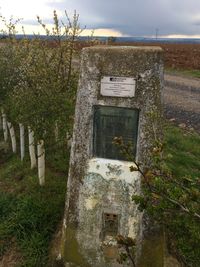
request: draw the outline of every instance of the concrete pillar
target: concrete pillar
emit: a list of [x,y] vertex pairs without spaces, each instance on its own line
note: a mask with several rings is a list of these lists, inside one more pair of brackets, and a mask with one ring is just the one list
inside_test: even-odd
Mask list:
[[[133,238],[138,245],[142,231],[142,216],[131,198],[135,194],[140,194],[140,174],[136,171],[130,173],[130,167],[135,166],[133,161],[141,162],[143,167],[148,166],[151,161],[151,151],[156,139],[160,135],[161,99],[161,94],[163,75],[162,49],[154,47],[105,47],[84,48],[82,53],[81,70],[77,98],[74,129],[71,151],[70,166],[68,180],[66,206],[63,231],[62,249],[61,254],[66,266],[100,267],[123,266],[117,262],[120,252],[115,237],[119,235]],[[133,159],[127,158],[119,153],[112,143],[112,138],[121,136],[126,144],[130,141],[133,142]],[[129,261],[126,266],[132,266]]]

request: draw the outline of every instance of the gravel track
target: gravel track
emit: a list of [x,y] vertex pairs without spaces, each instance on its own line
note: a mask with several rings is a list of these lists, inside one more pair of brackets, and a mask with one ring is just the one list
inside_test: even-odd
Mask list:
[[181,127],[185,128],[193,129],[200,133],[200,79],[190,78],[169,74],[165,74],[164,98],[164,111],[166,118],[171,120],[175,122]]

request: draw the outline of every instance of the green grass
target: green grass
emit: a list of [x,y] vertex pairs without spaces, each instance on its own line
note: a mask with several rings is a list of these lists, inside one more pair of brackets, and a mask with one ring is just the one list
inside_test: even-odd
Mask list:
[[168,160],[168,164],[170,168],[174,175],[180,177],[184,176],[199,177],[200,175],[200,135],[193,133],[184,131],[176,127],[172,126],[168,126],[165,133],[166,143],[166,152],[172,156]]
[[200,70],[192,70],[194,69],[189,70],[177,69],[168,68],[165,70],[169,73],[180,75],[190,77],[196,78],[200,78]]
[[[191,180],[191,185],[194,179],[200,179],[200,135],[182,130],[174,126],[168,125],[165,135],[166,139],[166,154],[170,155],[167,160],[167,164],[172,172],[174,177],[180,178],[187,177]],[[168,225],[169,234],[170,238],[176,246],[179,255],[187,262],[188,266],[196,267],[200,267],[200,249],[199,245],[200,241],[200,224],[198,220],[194,220],[191,216],[182,216],[178,213],[173,215],[173,219],[167,223]],[[191,190],[198,190],[199,186],[195,187],[191,186]],[[197,205],[197,201],[192,203],[195,205]],[[190,200],[190,205],[192,202]]]
[[[46,266],[48,260],[49,248],[52,237],[56,230],[58,224],[61,220],[64,210],[64,202],[66,186],[67,164],[67,159],[66,154],[57,153],[53,153],[53,158],[48,158],[47,171],[46,186],[42,188],[38,185],[38,180],[36,170],[31,172],[28,160],[23,165],[20,161],[19,158],[8,153],[0,153],[0,234],[1,238],[0,243],[0,256],[12,247],[12,242],[16,243],[23,257],[20,267],[39,267]],[[168,125],[165,131],[166,153],[170,155],[168,158],[167,163],[173,174],[179,177],[187,176],[200,177],[200,135],[193,133],[184,131],[172,125]],[[195,240],[199,240],[197,236],[199,232],[195,225],[188,230],[186,227],[188,222],[175,221],[170,225],[176,233],[174,236],[179,250],[191,263],[198,261],[200,254],[198,250],[198,245]],[[196,244],[193,248],[191,244]],[[194,264],[190,266],[199,266]],[[193,237],[192,241],[189,239]]]
[[64,212],[64,204],[66,185],[66,178],[67,172],[66,168],[67,164],[65,164],[65,175],[55,172],[52,166],[51,169],[47,168],[46,183],[45,187],[40,187],[38,184],[38,180],[36,171],[30,171],[29,162],[22,164],[18,158],[13,156],[8,159],[10,160],[5,162],[0,167],[0,180],[1,184],[0,191],[0,257],[4,254],[6,250],[10,248],[14,241],[21,252],[23,259],[19,266],[23,267],[37,267],[46,266],[48,259],[49,247],[52,236],[55,232]]

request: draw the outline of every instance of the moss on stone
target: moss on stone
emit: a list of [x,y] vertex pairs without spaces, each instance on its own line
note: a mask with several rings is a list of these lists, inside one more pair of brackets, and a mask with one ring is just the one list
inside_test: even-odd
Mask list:
[[142,246],[141,257],[140,256],[138,267],[163,267],[164,265],[164,256],[165,246],[165,242],[163,234],[159,233],[154,233],[147,238],[143,240]]
[[65,244],[64,251],[64,260],[73,266],[90,267],[91,267],[85,260],[81,254],[80,251],[78,243],[75,236],[76,231],[75,230],[71,228],[67,228],[65,233],[67,241]]

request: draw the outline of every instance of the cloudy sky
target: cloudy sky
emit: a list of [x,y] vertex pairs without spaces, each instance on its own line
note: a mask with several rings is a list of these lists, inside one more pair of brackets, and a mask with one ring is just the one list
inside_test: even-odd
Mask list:
[[54,8],[62,19],[65,9],[69,14],[73,14],[73,10],[76,10],[80,15],[80,23],[84,28],[85,24],[88,30],[84,31],[87,36],[91,29],[95,29],[95,35],[120,36],[154,36],[157,28],[159,36],[166,36],[175,37],[179,36],[198,37],[200,38],[200,0],[0,0],[0,14],[8,18],[12,15],[16,18],[23,18],[23,23],[26,29],[26,32],[30,33],[38,31],[37,24],[36,15],[38,15],[46,21],[46,23],[51,23],[51,19]]

